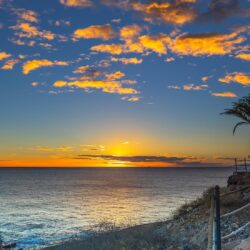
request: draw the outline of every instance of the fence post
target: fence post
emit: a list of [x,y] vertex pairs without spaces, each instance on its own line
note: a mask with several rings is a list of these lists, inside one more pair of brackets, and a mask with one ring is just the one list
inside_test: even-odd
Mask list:
[[214,192],[215,210],[215,250],[221,250],[221,239],[220,222],[220,190],[219,186],[215,186]]
[[246,158],[244,158],[244,162],[246,173],[248,170],[247,165]]

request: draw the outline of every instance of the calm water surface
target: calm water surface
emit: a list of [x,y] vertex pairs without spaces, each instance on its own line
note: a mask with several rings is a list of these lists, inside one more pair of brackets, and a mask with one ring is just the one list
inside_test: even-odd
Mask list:
[[118,225],[148,223],[167,219],[176,207],[199,196],[208,187],[216,184],[225,185],[228,176],[233,173],[231,168],[162,168],[152,169],[148,168],[134,169],[123,168],[117,169],[99,169],[95,168],[75,169],[41,169],[10,169],[2,168],[0,172],[0,233],[5,242],[17,242],[19,247],[26,249],[39,249],[54,242],[84,235],[90,227],[101,222],[112,222]]

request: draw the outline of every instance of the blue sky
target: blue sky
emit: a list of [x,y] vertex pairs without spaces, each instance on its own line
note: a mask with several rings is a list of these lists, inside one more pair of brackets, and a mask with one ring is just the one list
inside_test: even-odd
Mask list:
[[[249,128],[242,126],[233,137],[232,129],[237,119],[219,115],[225,108],[229,108],[233,102],[249,93],[250,80],[249,69],[250,53],[249,40],[250,28],[249,24],[250,10],[250,1],[220,0],[203,1],[193,0],[155,1],[72,0],[38,1],[10,1],[0,0],[0,106],[1,123],[0,128],[0,166],[132,166],[146,166],[150,165],[161,166],[232,164],[231,157],[246,157],[250,150]],[[165,156],[166,160],[159,161],[154,157],[148,162],[122,161],[116,161],[118,156]],[[182,164],[178,161],[174,162],[169,157],[180,157]],[[113,160],[106,155],[116,156]],[[219,159],[229,157],[228,161]]]

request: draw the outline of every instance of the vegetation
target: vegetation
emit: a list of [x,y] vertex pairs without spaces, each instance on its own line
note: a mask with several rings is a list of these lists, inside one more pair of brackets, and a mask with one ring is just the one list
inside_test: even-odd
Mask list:
[[233,129],[233,135],[238,127],[242,125],[250,125],[250,93],[249,95],[238,100],[237,102],[233,103],[233,105],[231,109],[226,109],[222,114],[234,116],[240,118],[241,121],[236,124]]

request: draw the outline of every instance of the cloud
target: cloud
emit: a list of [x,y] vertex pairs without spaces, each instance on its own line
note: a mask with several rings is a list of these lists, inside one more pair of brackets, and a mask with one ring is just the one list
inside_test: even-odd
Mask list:
[[187,84],[188,85],[184,85],[183,88],[184,90],[188,91],[193,90],[198,91],[203,90],[207,90],[208,86],[208,85],[203,84],[201,85]]
[[91,50],[93,50],[97,52],[101,52],[108,53],[115,55],[119,55],[125,53],[143,53],[146,51],[152,51],[160,55],[162,54],[166,54],[167,50],[167,45],[166,45],[169,40],[167,36],[163,34],[158,34],[160,35],[152,36],[146,35],[138,37],[138,40],[131,40],[129,39],[125,40],[125,44],[102,44],[91,47]]
[[114,62],[120,62],[126,65],[131,64],[141,64],[143,61],[143,59],[139,59],[135,57],[129,58],[121,58],[111,57],[111,61]]
[[237,97],[237,95],[235,93],[231,92],[221,92],[219,93],[212,93],[212,95],[218,97],[233,98]]
[[156,36],[144,35],[139,37],[139,40],[142,45],[144,48],[145,49],[152,50],[152,51],[161,55],[161,54],[165,54],[167,53],[166,44],[170,42],[170,38],[167,35],[163,34],[159,34]]
[[129,41],[134,40],[134,38],[138,37],[139,35],[142,31],[143,30],[142,27],[136,24],[132,24],[134,25],[130,25],[122,27],[120,31],[120,36],[121,40]]
[[176,60],[175,59],[174,57],[169,57],[168,58],[167,57],[165,61],[167,62],[171,62]]
[[204,13],[199,15],[199,20],[208,21],[221,21],[227,18],[232,16],[236,16],[245,17],[250,16],[250,11],[248,8],[244,8],[244,9],[240,7],[240,1],[238,0],[212,0],[209,5],[208,10],[208,11]]
[[57,20],[54,22],[55,26],[59,27],[62,26],[70,26],[71,24],[71,22],[67,20]]
[[74,73],[86,73],[87,72],[92,68],[88,65],[84,65],[86,66],[81,66],[77,68],[77,69],[72,72]]
[[88,7],[92,5],[92,2],[89,0],[60,0],[60,3],[66,6],[71,7]]
[[236,58],[242,59],[243,60],[250,61],[250,54],[245,53],[241,53],[237,55]]
[[219,81],[225,83],[229,83],[234,82],[242,85],[249,86],[250,86],[250,75],[240,72],[235,72],[228,74],[224,77],[223,78],[219,78]]
[[220,21],[233,16],[242,17],[242,18],[250,16],[250,12],[249,8],[244,7],[243,9],[240,5],[240,0],[211,0],[208,6],[208,10],[200,10],[199,1],[197,0],[183,0],[161,1],[153,0],[146,3],[142,3],[142,1],[126,0],[101,0],[105,5],[117,7],[128,11],[132,10],[140,14],[145,21],[152,23],[163,23],[175,25],[183,25],[191,22],[212,21]]
[[114,81],[94,80],[90,81],[73,81],[69,82],[65,81],[58,81],[54,82],[53,86],[56,87],[75,87],[87,90],[92,89],[99,89],[106,93],[126,94],[138,94],[138,92],[136,89],[132,88],[124,87],[120,82]]
[[167,86],[169,89],[180,90],[181,88],[179,86],[175,85],[169,85]]
[[16,64],[21,60],[18,59],[11,59],[7,61],[6,60],[5,64],[0,68],[4,70],[9,70],[13,69],[13,68],[15,65]]
[[138,2],[132,2],[130,6],[132,9],[143,15],[144,20],[152,23],[155,22],[161,22],[170,24],[181,25],[191,22],[196,19],[196,18],[198,14],[194,7],[195,7],[196,0],[172,0],[174,1],[166,2],[162,2],[152,1],[151,3],[145,4]]
[[48,40],[52,40],[56,37],[55,36],[52,32],[48,31],[45,30],[41,31],[36,27],[31,25],[30,23],[22,22],[16,25],[11,27],[14,30],[21,31],[15,34],[16,35],[21,38],[33,38],[37,37]]
[[106,147],[103,145],[79,145],[82,147],[81,151],[105,151]]
[[203,56],[222,55],[227,55],[234,51],[237,47],[235,46],[245,41],[245,38],[242,36],[238,36],[238,32],[234,32],[229,34],[211,33],[189,34],[184,34],[179,36],[172,40],[169,46],[172,52],[181,55]]
[[111,81],[120,79],[126,75],[124,73],[120,71],[116,71],[116,72],[108,74],[106,74],[106,79],[107,81]]
[[32,81],[31,86],[36,87],[40,85],[38,82],[33,82]]
[[77,29],[74,33],[73,35],[75,39],[79,39],[81,38],[88,39],[92,39],[96,38],[104,40],[108,40],[114,38],[116,34],[113,29],[111,25],[107,24],[105,25],[93,25],[83,29]]
[[10,57],[11,55],[11,54],[4,52],[0,52],[0,61]]
[[17,14],[19,18],[25,21],[37,23],[38,21],[38,15],[35,11],[23,9],[18,9],[17,11],[16,9],[16,14]]
[[241,29],[235,30],[231,33],[226,34],[220,33],[210,33],[188,34],[183,34],[173,37],[171,34],[169,35],[162,33],[155,35],[140,35],[141,30],[135,25],[130,25],[122,28],[120,32],[120,39],[124,42],[120,44],[102,44],[91,47],[91,50],[98,52],[102,52],[117,55],[129,53],[144,53],[145,55],[151,52],[156,53],[160,55],[167,54],[167,49],[178,55],[204,56],[223,55],[229,55],[236,50],[240,48],[240,44],[247,39],[243,36],[239,34],[244,31]]
[[136,102],[140,100],[141,98],[139,96],[135,96],[129,97],[126,96],[121,98],[123,100],[125,100],[129,102]]
[[84,160],[88,159],[90,160],[94,160],[99,159],[107,161],[111,164],[116,161],[123,162],[126,166],[126,162],[132,166],[173,166],[194,167],[202,167],[215,166],[219,166],[222,164],[218,163],[203,162],[198,159],[191,156],[178,157],[158,156],[125,156],[104,155],[100,154],[81,154],[83,155],[78,155],[73,159]]
[[204,76],[200,79],[204,82],[208,82],[207,81],[214,76],[211,75],[207,75],[209,76]]
[[91,49],[93,51],[107,53],[115,55],[121,55],[119,54],[123,53],[123,46],[120,44],[99,44],[101,45],[92,46]]
[[77,69],[73,71],[73,73],[78,74],[85,74],[86,72],[86,75],[83,75],[77,78],[80,80],[85,80],[94,79],[101,75],[102,73],[102,72],[88,65],[84,66],[81,66],[77,68]]
[[33,147],[32,150],[35,151],[53,151],[64,152],[68,152],[73,150],[74,149],[70,146],[53,147],[42,146],[35,146],[37,147]]
[[171,89],[176,90],[180,90],[181,88],[186,91],[201,91],[206,90],[208,89],[208,85],[205,84],[197,85],[191,83],[189,84],[183,85],[182,87],[175,85],[168,85],[168,88]]
[[33,60],[27,61],[23,64],[22,69],[23,67],[23,74],[29,74],[31,70],[32,71],[39,68],[44,67],[49,67],[57,65],[58,66],[66,66],[70,63],[63,61],[52,61],[45,59],[41,59],[39,60]]

